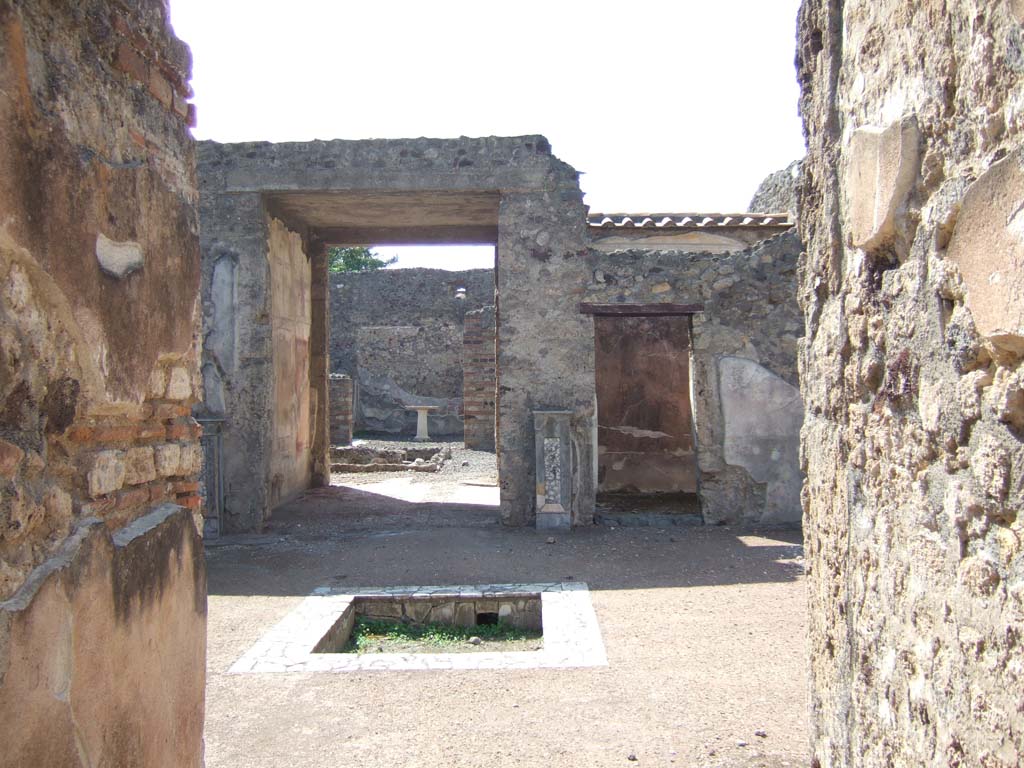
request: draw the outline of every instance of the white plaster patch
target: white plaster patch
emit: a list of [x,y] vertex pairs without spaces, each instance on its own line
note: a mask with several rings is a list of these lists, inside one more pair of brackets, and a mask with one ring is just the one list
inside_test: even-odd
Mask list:
[[100,232],[97,237],[95,253],[102,271],[115,278],[122,278],[144,267],[144,255],[141,247],[138,243],[130,241],[122,242],[111,240]]
[[[462,669],[521,669],[607,666],[608,661],[586,583],[548,583],[541,584],[465,585],[444,587],[430,586],[354,589],[341,594],[327,587],[318,588],[254,644],[228,671],[232,674],[298,672],[332,672]],[[544,645],[539,651],[419,654],[394,654],[314,653],[313,649],[357,598],[402,596],[413,597],[513,597],[540,594]]]
[[756,362],[735,357],[724,357],[719,360],[720,393],[724,426],[723,449],[727,464],[743,467],[756,482],[768,483],[764,520],[783,521],[797,521],[801,518],[800,492],[802,484],[798,456],[800,430],[803,418],[803,407],[799,390]]
[[650,438],[654,439],[665,438],[670,438],[673,436],[660,431],[649,430],[628,426],[610,426],[606,429],[638,438]]

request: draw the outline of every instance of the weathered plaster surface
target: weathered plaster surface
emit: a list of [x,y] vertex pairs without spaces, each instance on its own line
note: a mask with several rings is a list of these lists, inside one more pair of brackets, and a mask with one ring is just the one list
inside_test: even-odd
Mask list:
[[273,371],[273,408],[271,454],[270,459],[271,489],[270,504],[275,505],[310,487],[311,475],[310,366],[310,336],[312,317],[311,290],[311,266],[299,235],[290,231],[277,219],[269,221],[268,259],[270,267],[270,276]]
[[798,459],[800,430],[803,419],[803,408],[798,389],[751,360],[735,357],[722,357],[719,361],[719,384],[724,426],[724,458],[728,464],[744,468],[754,481],[766,484],[762,522],[799,523],[801,518],[800,495],[803,482]]
[[178,768],[201,767],[205,663],[206,585],[202,543],[189,510],[165,504],[111,536],[99,519],[86,520],[50,559],[32,572],[22,588],[0,606],[0,718],[4,732],[0,767],[128,765]]
[[[89,0],[77,3],[0,1],[0,466],[0,683],[0,765],[200,765],[202,750],[204,620],[202,558],[192,515],[200,514],[198,428],[190,415],[198,381],[198,314],[199,256],[193,145],[188,132],[190,52],[171,32],[165,3],[151,0],[120,4]],[[174,504],[174,519],[128,536],[153,510]]]
[[[1024,721],[1021,708],[1024,580],[1022,499],[1024,495],[1024,425],[1018,211],[1022,198],[1019,171],[1024,133],[1024,37],[1018,4],[1009,2],[911,3],[894,0],[804,0],[799,21],[798,73],[808,150],[800,187],[800,228],[808,253],[801,263],[799,294],[808,332],[799,353],[805,410],[801,456],[806,473],[804,525],[810,595],[812,764],[822,766],[1019,766],[1024,758]],[[852,187],[849,170],[868,162]]]
[[666,493],[695,492],[697,488],[697,472],[690,391],[689,362],[690,358],[689,319],[685,316],[670,317],[595,317],[596,379],[598,410],[598,492]]
[[[273,381],[270,266],[266,251],[269,241],[268,223],[258,194],[211,195],[203,192],[201,175],[200,213],[203,224],[200,232],[203,263],[202,279],[204,408],[226,418],[223,428],[224,510],[221,525],[223,531],[253,530],[264,519],[270,507],[270,467],[273,403]],[[200,165],[206,145],[199,143]]]

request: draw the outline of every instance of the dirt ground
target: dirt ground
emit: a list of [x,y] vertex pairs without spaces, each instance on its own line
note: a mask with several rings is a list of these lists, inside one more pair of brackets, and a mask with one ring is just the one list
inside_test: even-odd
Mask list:
[[[312,491],[276,513],[267,534],[225,537],[208,546],[209,618],[206,760],[208,768],[318,767],[565,766],[803,766],[807,764],[805,610],[802,553],[798,531],[742,531],[725,528],[590,528],[557,535],[502,527],[496,523],[496,489],[481,476],[459,479],[436,485],[428,475],[399,473],[334,478],[347,485]],[[229,666],[315,587],[426,585],[566,581],[588,583],[609,659],[608,667],[577,669],[227,675]]]

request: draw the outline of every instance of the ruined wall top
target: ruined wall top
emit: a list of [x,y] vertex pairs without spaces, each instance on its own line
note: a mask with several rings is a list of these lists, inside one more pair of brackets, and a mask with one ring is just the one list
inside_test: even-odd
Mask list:
[[204,187],[227,191],[384,189],[395,190],[445,189],[475,189],[498,190],[548,186],[548,174],[555,173],[563,180],[579,178],[577,172],[552,154],[550,143],[542,135],[516,137],[379,139],[271,143],[267,142],[225,143],[206,141],[199,143],[199,165]]
[[786,167],[770,174],[760,183],[751,200],[748,207],[748,211],[765,212],[788,212],[792,215],[796,215],[796,189],[803,160],[795,160]]

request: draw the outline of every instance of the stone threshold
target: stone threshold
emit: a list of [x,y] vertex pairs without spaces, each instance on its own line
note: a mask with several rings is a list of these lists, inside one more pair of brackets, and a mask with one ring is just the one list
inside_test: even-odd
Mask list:
[[[586,583],[559,583],[404,587],[347,589],[344,593],[329,587],[319,587],[255,643],[229,670],[230,674],[382,671],[563,668],[607,666],[607,656]],[[363,598],[513,598],[540,595],[543,632],[543,648],[537,651],[416,654],[392,654],[314,653],[314,649],[356,599]]]

